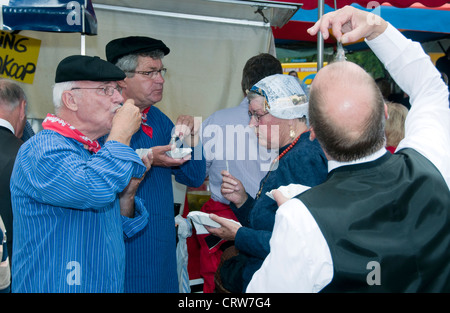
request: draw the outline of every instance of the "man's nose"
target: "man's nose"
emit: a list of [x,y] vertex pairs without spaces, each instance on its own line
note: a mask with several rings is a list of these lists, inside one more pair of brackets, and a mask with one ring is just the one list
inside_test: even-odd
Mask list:
[[114,89],[114,92],[112,97],[113,97],[114,102],[124,103],[124,99],[120,92],[116,89]]
[[161,73],[162,72],[158,72],[155,78],[153,78],[153,81],[159,83],[163,84],[165,82],[164,78]]

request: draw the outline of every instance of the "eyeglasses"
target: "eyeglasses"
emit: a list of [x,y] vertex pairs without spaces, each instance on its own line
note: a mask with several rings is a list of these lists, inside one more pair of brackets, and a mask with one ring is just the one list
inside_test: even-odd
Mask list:
[[111,86],[104,86],[106,87],[87,88],[89,87],[82,88],[84,87],[75,87],[70,90],[88,89],[97,90],[97,93],[100,95],[111,96],[114,94],[114,90],[117,90],[121,95],[122,89],[120,86],[113,87]]
[[152,79],[155,79],[159,73],[162,77],[164,77],[167,71],[167,69],[166,68],[162,68],[162,69],[150,71],[127,71],[127,73],[135,73],[147,76]]
[[257,113],[253,113],[250,111],[248,111],[248,116],[249,114],[250,120],[253,116],[258,124],[259,123],[261,118],[266,115],[270,113],[268,112],[267,112],[261,115],[255,114]]

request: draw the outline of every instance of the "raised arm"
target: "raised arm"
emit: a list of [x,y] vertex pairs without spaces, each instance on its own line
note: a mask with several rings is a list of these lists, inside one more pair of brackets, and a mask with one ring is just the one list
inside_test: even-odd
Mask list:
[[450,114],[448,96],[448,90],[439,73],[419,44],[406,38],[397,30],[379,16],[348,6],[340,10],[326,14],[312,27],[308,30],[309,34],[314,35],[321,31],[325,40],[330,36],[329,29],[332,29],[334,36],[343,43],[353,42],[363,38],[384,65],[401,89],[409,95],[411,108],[406,121],[405,130],[405,138],[399,145],[397,149],[412,148],[422,154],[436,166],[443,176],[450,189],[450,136]]
[[[356,41],[364,37],[371,48],[385,65],[392,76],[403,90],[410,93],[412,108],[407,121],[407,131],[405,140],[401,142],[399,149],[406,147],[416,149],[434,163],[449,184],[450,180],[450,116],[447,91],[444,84],[438,79],[439,74],[419,45],[410,41],[388,23],[372,14],[349,7],[325,15],[308,31],[312,36],[321,31],[325,39],[329,37],[329,29],[333,29],[333,34],[342,42]],[[299,199],[279,199],[277,194],[277,199],[280,206],[277,212],[273,234],[270,243],[270,252],[262,266],[254,275],[246,292],[314,292],[319,291],[330,282],[333,276],[331,253],[320,229],[307,208]],[[292,245],[302,248],[293,250]]]

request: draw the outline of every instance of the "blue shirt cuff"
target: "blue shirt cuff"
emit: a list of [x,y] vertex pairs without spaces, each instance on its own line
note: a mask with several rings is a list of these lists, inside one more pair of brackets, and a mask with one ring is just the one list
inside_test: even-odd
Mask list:
[[126,216],[121,216],[123,228],[124,238],[126,239],[132,237],[143,229],[148,223],[149,214],[146,208],[142,199],[138,197],[135,197],[135,213],[133,218],[125,217]]

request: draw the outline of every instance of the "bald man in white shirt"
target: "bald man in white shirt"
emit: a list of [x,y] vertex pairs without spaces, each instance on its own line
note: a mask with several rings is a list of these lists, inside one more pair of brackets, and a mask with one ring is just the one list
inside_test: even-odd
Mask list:
[[296,198],[288,200],[278,192],[273,192],[279,206],[270,245],[271,251],[260,269],[254,275],[246,292],[450,292],[450,191],[450,114],[447,89],[439,74],[419,44],[409,40],[388,23],[372,14],[348,6],[340,10],[325,15],[308,31],[312,36],[321,30],[325,39],[329,37],[329,27],[342,43],[353,42],[364,37],[369,46],[386,67],[399,86],[410,95],[411,107],[406,123],[406,135],[393,156],[384,149],[384,122],[387,117],[386,109],[369,75],[355,65],[345,61],[325,66],[317,75],[312,86],[310,101],[311,136],[318,139],[329,161],[329,175],[326,182],[303,193]]

